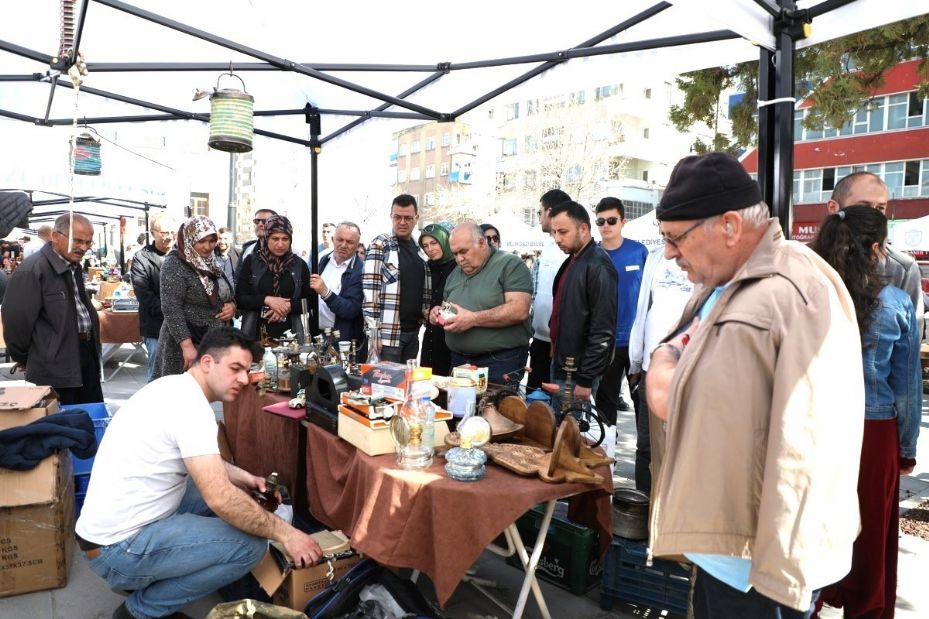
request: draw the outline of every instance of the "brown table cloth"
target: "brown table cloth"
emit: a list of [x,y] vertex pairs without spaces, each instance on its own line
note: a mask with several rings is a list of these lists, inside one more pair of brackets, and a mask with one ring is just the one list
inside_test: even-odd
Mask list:
[[536,478],[520,477],[494,465],[488,465],[486,477],[478,482],[461,482],[450,479],[444,471],[445,460],[438,456],[430,468],[422,471],[407,471],[396,468],[393,454],[369,457],[348,443],[310,423],[307,438],[307,491],[312,515],[319,521],[350,536],[354,547],[382,564],[419,569],[433,580],[439,604],[444,605],[469,567],[475,562],[487,545],[534,505],[556,498],[575,497],[569,513],[574,521],[594,528],[599,533],[601,551],[605,552],[612,538],[610,503],[612,479],[607,466],[597,471],[605,477],[604,485],[596,487],[580,484],[547,484]]
[[286,418],[263,411],[263,407],[289,399],[290,395],[267,393],[261,397],[254,388],[249,387],[241,391],[237,399],[230,403],[225,403],[223,408],[226,433],[236,465],[253,474],[265,477],[272,472],[277,472],[280,480],[290,490],[296,508],[305,507],[303,460],[301,441],[302,426],[298,420]]
[[103,344],[111,343],[116,344],[142,342],[140,331],[139,318],[138,312],[112,312],[108,310],[102,310],[97,312],[100,325],[100,339]]

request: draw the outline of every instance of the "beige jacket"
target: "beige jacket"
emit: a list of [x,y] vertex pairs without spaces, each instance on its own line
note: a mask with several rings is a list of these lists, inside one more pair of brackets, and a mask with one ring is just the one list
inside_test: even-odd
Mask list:
[[[859,531],[857,484],[864,415],[864,389],[860,341],[853,304],[839,276],[820,257],[801,244],[785,240],[774,218],[760,244],[731,281],[684,351],[671,384],[666,449],[653,496],[649,549],[654,556],[699,553],[731,555],[751,559],[750,583],[760,594],[797,609],[808,609],[812,591],[839,580],[850,568],[853,543]],[[713,290],[697,288],[674,332],[690,321]]]

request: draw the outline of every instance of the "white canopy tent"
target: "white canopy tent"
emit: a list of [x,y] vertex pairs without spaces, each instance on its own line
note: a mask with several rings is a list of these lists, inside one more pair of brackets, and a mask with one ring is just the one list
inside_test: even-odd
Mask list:
[[924,217],[894,224],[892,232],[892,244],[895,249],[902,251],[929,251],[929,216]]
[[656,247],[664,245],[664,241],[659,231],[659,226],[656,217],[656,212],[654,210],[646,214],[628,222],[623,228],[622,234],[625,238],[629,238],[642,243],[650,250]]

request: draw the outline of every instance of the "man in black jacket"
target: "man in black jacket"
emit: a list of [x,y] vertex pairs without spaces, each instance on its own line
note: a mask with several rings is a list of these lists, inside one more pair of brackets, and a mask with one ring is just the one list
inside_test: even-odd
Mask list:
[[[363,260],[358,258],[356,252],[360,239],[360,228],[352,222],[342,222],[335,228],[332,251],[321,258],[319,262],[319,274],[311,274],[310,285],[319,297],[319,329],[330,327],[340,331],[340,340],[345,341],[356,340],[359,347],[359,359],[366,359],[362,313],[363,292],[362,288]],[[365,354],[361,353],[363,347]]]
[[[553,306],[549,324],[552,344],[552,379],[563,387],[566,375],[563,369],[567,357],[574,357],[575,364],[573,400],[578,401],[590,400],[612,359],[617,315],[617,273],[611,260],[592,238],[590,218],[585,208],[577,202],[562,202],[549,211],[552,235],[559,248],[571,257],[559,269],[553,284]],[[555,395],[552,405],[555,410],[560,410],[561,398]],[[615,425],[612,434],[615,445]],[[609,450],[609,435],[605,443]]]
[[93,226],[88,219],[80,215],[67,213],[56,218],[51,242],[22,262],[10,278],[2,314],[4,336],[11,359],[24,369],[26,380],[41,385],[50,385],[56,389],[63,404],[95,403],[104,401],[100,381],[100,334],[98,317],[85,291],[80,265],[86,250],[93,247]]
[[265,237],[265,229],[264,225],[265,221],[273,215],[277,215],[276,211],[267,208],[263,208],[256,211],[253,218],[254,230],[256,238],[243,244],[240,258],[240,262],[244,260],[249,254],[258,249],[258,242]]
[[140,329],[148,354],[148,367],[147,380],[151,381],[159,335],[163,320],[160,293],[160,271],[165,255],[171,248],[174,243],[178,225],[172,216],[162,211],[151,218],[149,225],[152,241],[136,253],[132,261],[131,280],[136,297],[139,302],[139,315]]

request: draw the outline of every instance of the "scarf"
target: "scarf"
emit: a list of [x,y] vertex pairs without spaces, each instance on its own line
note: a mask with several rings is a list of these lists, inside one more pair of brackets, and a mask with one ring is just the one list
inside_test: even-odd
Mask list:
[[292,225],[288,218],[280,215],[273,215],[265,221],[265,237],[259,240],[258,256],[265,264],[273,276],[272,296],[280,296],[279,291],[280,277],[290,266],[294,262],[295,256],[290,248],[281,256],[276,256],[271,253],[266,240],[274,233],[282,232],[288,235],[292,243]]
[[436,223],[427,225],[423,229],[420,238],[420,245],[422,248],[422,237],[425,236],[435,239],[439,244],[443,252],[441,257],[437,262],[443,264],[455,259],[451,251],[450,246],[450,231],[453,225],[445,223]]
[[206,216],[193,216],[182,224],[177,237],[177,251],[179,259],[189,266],[198,276],[211,303],[218,305],[218,294],[216,279],[222,275],[223,271],[221,266],[216,259],[215,254],[211,253],[205,258],[195,251],[194,244],[211,235],[217,235],[217,229],[214,223]]

